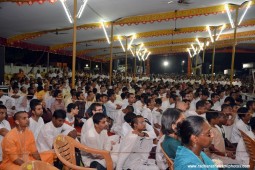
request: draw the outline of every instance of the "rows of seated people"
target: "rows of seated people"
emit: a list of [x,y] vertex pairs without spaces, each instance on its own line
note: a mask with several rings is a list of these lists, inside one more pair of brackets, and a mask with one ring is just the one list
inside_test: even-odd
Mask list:
[[[200,84],[182,83],[144,80],[139,82],[131,81],[120,81],[116,78],[110,87],[108,79],[87,77],[77,79],[76,87],[71,88],[71,81],[56,77],[36,80],[26,78],[13,81],[11,85],[10,93],[6,94],[0,88],[0,120],[1,162],[0,169],[17,169],[25,162],[32,159],[40,160],[61,166],[54,158],[53,144],[56,137],[61,134],[70,136],[85,145],[93,148],[110,151],[114,166],[117,170],[124,169],[168,169],[167,164],[160,148],[160,144],[169,157],[173,160],[175,169],[186,169],[191,165],[207,165],[217,169],[214,165],[219,162],[225,165],[233,164],[242,165],[249,165],[249,156],[246,151],[244,142],[241,137],[240,130],[246,133],[254,139],[255,125],[255,101],[243,101],[240,91],[241,87],[217,84],[208,84],[204,82]],[[80,153],[83,166],[101,169],[106,169],[106,164],[101,156],[84,153]]]

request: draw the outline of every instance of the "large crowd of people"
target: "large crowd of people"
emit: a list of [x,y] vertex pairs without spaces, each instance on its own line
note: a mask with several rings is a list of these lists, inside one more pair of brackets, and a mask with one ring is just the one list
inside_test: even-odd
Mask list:
[[[8,92],[0,88],[0,169],[7,170],[19,169],[22,164],[30,160],[41,160],[52,164],[60,169],[64,166],[55,156],[53,145],[56,138],[60,134],[69,136],[77,140],[84,145],[97,149],[110,151],[115,170],[151,170],[165,170],[169,168],[161,149],[174,161],[174,169],[179,170],[194,169],[216,169],[220,165],[237,165],[249,167],[249,157],[239,129],[255,140],[255,100],[244,96],[253,87],[236,78],[232,86],[226,77],[216,76],[214,80],[204,77],[169,75],[129,76],[125,78],[120,74],[115,74],[110,85],[108,75],[98,74],[93,74],[86,72],[77,72],[75,79],[75,87],[72,87],[71,76],[70,72],[57,70],[42,73],[38,71],[33,75],[27,75],[21,68],[9,81],[9,87]],[[76,150],[80,162],[76,164],[101,170],[106,169],[106,163],[102,156],[83,152]]]

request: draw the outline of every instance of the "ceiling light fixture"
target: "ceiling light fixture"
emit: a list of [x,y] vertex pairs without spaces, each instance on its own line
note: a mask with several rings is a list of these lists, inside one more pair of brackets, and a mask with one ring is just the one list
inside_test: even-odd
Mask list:
[[246,7],[246,8],[242,16],[241,17],[239,22],[238,25],[240,25],[244,17],[251,5],[252,1],[249,1],[247,6]]
[[147,60],[149,56],[151,53],[152,52],[148,52],[146,58],[145,56],[145,60]]
[[139,55],[139,52],[143,49],[141,48],[145,45],[142,43],[139,48],[137,52]]
[[192,55],[196,55],[197,53],[196,54],[196,49],[195,49],[193,44],[191,44],[192,50],[193,48],[194,54]]
[[145,61],[144,58],[145,54],[147,53],[147,49],[145,49],[142,56],[141,57],[143,61]]
[[228,4],[225,4],[225,8],[227,12],[228,17],[232,28],[234,28],[234,25],[231,15]]
[[203,47],[198,38],[196,38],[196,40],[200,48],[200,50],[203,50]]
[[211,31],[209,26],[205,26],[207,27],[207,31],[208,31],[212,44],[214,42]]
[[128,46],[128,51],[130,49],[132,44],[134,40],[135,38],[136,40],[136,36],[135,33],[132,37],[132,38]]
[[60,0],[61,3],[63,7],[68,19],[70,23],[73,23],[73,19],[69,10],[66,5],[66,1],[64,0]]
[[190,58],[194,57],[192,56],[189,48],[187,48],[187,50],[189,54]]
[[111,43],[107,34],[104,23],[105,22],[101,21],[101,25],[103,29],[105,35],[108,43],[109,45]]
[[122,42],[121,43],[121,38],[122,37],[118,36],[118,39],[124,52],[126,51]]
[[130,50],[133,56],[135,57],[135,56],[131,48],[130,49]]
[[221,29],[216,39],[216,42],[218,40],[222,32],[226,27],[225,23],[224,25],[222,25]]
[[88,0],[83,0],[83,3],[78,12],[77,17],[78,18],[80,18],[82,15]]

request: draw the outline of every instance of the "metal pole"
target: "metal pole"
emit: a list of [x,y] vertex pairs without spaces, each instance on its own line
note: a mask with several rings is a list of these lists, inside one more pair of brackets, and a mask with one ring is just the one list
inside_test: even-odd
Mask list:
[[77,0],[74,0],[74,4],[73,19],[73,23],[74,21],[73,26],[73,49],[72,64],[72,88],[76,87],[75,86],[75,74],[76,58],[76,39],[77,19],[76,14],[77,16]]
[[235,52],[236,42],[236,38],[237,26],[238,14],[238,10],[239,6],[237,7],[236,8],[235,22],[234,25],[234,38],[233,45],[232,54],[231,69],[230,83],[232,86],[233,81],[234,69]]
[[49,71],[49,61],[50,53],[48,51],[47,56],[47,74]]
[[114,41],[113,36],[113,23],[111,23],[111,37],[110,52],[110,68],[109,73],[110,71],[109,80],[110,85],[112,85],[112,73],[113,67],[112,69],[113,61],[113,39]]
[[90,62],[90,66],[89,64],[90,68],[91,69],[89,69],[91,73],[92,66],[91,63],[91,59],[89,60]]
[[212,57],[212,61],[211,76],[211,82],[214,82],[214,69],[215,55],[216,41],[216,35],[217,27],[214,27],[214,39],[213,37],[214,41],[213,52]]
[[[198,62],[197,62],[199,54],[198,52],[196,55],[196,57],[195,70],[194,76],[195,74],[196,76],[197,70],[197,66]],[[199,46],[199,48],[200,48],[200,47]]]
[[140,59],[140,74],[142,77],[143,70],[142,63],[142,59]]
[[135,52],[134,50],[135,55],[134,60],[134,75],[136,75],[136,45],[135,47]]
[[204,42],[203,55],[203,64],[204,62],[205,55],[206,47],[206,39]]
[[127,63],[127,59],[128,53],[127,49],[128,45],[128,37],[126,37],[126,41],[125,52],[126,57],[125,60],[125,80],[127,80],[127,70],[128,72]]
[[102,73],[102,61],[101,63],[101,75]]

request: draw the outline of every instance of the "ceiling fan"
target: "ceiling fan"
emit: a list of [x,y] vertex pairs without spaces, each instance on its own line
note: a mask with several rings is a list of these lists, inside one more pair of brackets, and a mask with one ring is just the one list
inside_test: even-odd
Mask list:
[[179,11],[175,10],[175,16],[174,23],[174,27],[173,31],[176,32],[180,31],[180,28],[177,28],[177,17],[176,19],[177,13]]
[[57,28],[54,33],[54,34],[58,35],[63,34],[69,34],[66,32],[59,32],[59,30]]
[[190,4],[192,3],[188,0],[178,0],[177,2],[180,4]]
[[183,5],[187,5],[191,4],[190,0],[174,0],[176,1],[172,0],[170,0],[166,3],[169,4],[174,4]]
[[93,45],[86,43],[78,43],[81,45],[86,47],[93,46]]

